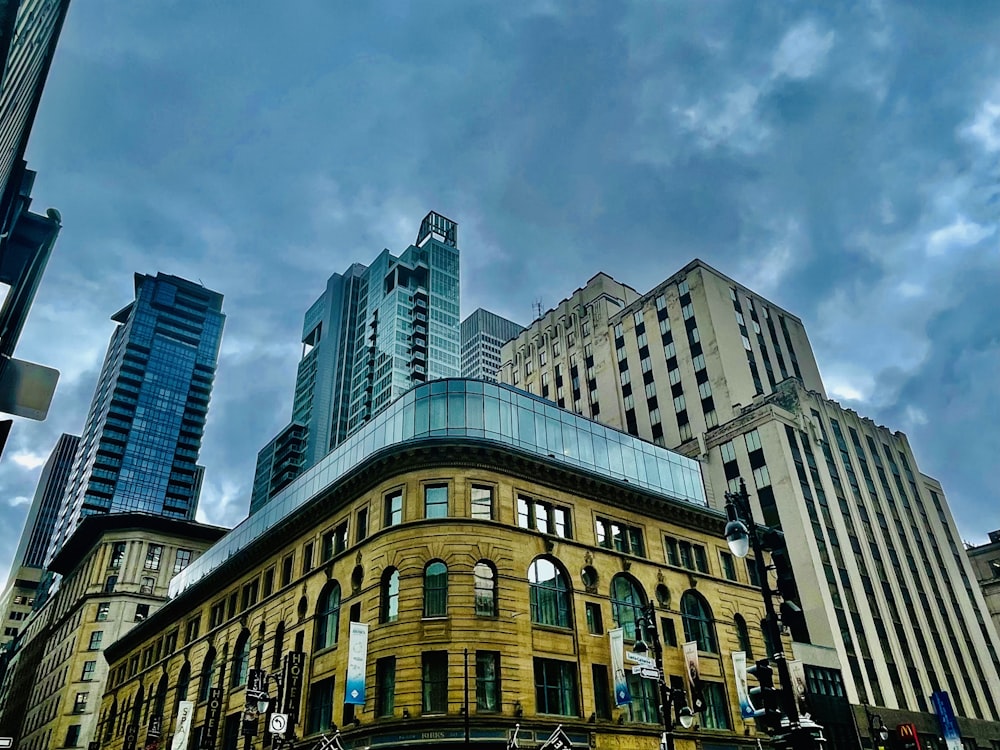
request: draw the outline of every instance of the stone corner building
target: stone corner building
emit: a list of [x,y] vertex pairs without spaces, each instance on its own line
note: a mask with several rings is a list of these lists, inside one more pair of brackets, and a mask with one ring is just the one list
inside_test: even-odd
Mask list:
[[[576,747],[656,749],[661,739],[654,681],[628,674],[632,704],[615,707],[608,629],[624,627],[626,649],[635,641],[639,607],[654,601],[668,679],[687,693],[682,643],[698,642],[705,710],[697,716],[697,729],[676,730],[677,749],[757,747],[753,724],[740,720],[731,651],[764,655],[761,592],[725,549],[723,514],[707,507],[697,462],[554,407],[537,397],[503,385],[456,379],[418,385],[275,496],[266,508],[248,518],[172,581],[169,602],[107,649],[109,679],[92,740],[111,750],[153,741],[169,747],[182,700],[195,706],[188,748],[269,747],[264,718],[246,710],[251,669],[269,673],[263,685],[272,697],[281,688],[283,707],[294,723],[295,747],[312,747],[339,725],[345,748],[463,746],[466,730],[478,748],[504,748],[517,723],[521,748],[540,744],[560,723]],[[351,622],[368,625],[362,705],[346,704],[349,632]],[[281,671],[293,654],[302,659],[301,680]]]

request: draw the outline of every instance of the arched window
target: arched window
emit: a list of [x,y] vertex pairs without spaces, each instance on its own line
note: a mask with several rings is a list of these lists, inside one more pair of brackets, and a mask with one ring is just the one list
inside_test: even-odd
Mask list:
[[210,648],[204,659],[199,680],[199,689],[198,700],[201,702],[207,701],[209,696],[209,691],[212,686],[214,675],[216,652],[214,648]]
[[246,684],[248,678],[248,674],[250,657],[250,634],[248,630],[244,629],[237,639],[233,654],[231,677],[231,687],[235,688]]
[[434,561],[427,565],[424,572],[424,600],[423,617],[441,617],[447,615],[447,566],[442,561]]
[[743,651],[746,655],[748,662],[752,662],[754,658],[752,651],[747,625],[745,620],[742,615],[736,614],[734,618],[734,623],[739,646],[739,650]]
[[317,601],[317,620],[315,634],[315,646],[317,650],[327,648],[338,642],[339,618],[341,599],[341,588],[338,582],[332,580],[326,584]]
[[690,590],[683,594],[681,601],[681,610],[685,637],[686,641],[697,641],[699,651],[718,653],[711,612],[710,608],[702,596]]
[[153,712],[155,716],[164,717],[165,706],[167,690],[167,678],[166,674],[163,674],[159,682],[155,696]]
[[113,700],[105,725],[103,741],[108,744],[112,739],[115,727],[115,723],[117,716],[118,705],[117,704],[117,696]]
[[180,670],[176,689],[177,701],[187,700],[190,680],[191,666],[189,662],[185,661]]
[[277,672],[281,667],[283,651],[283,641],[285,630],[284,621],[280,621],[276,628],[274,638],[274,645],[272,653],[271,672]]
[[496,573],[495,569],[489,561],[481,560],[474,566],[475,614],[483,616],[496,616],[498,612]]
[[381,581],[380,622],[385,623],[394,622],[398,617],[398,606],[400,583],[399,571],[395,568],[389,568],[384,571]]
[[619,627],[624,628],[624,639],[634,641],[641,637],[645,637],[642,631],[642,608],[646,602],[646,598],[641,586],[630,576],[618,574],[611,579],[611,597],[613,618]]
[[549,558],[539,557],[531,563],[528,573],[530,593],[530,607],[532,623],[567,628],[571,627],[570,600],[567,575],[555,561]]
[[144,702],[144,690],[142,686],[140,686],[132,706],[132,714],[129,722],[131,726],[140,726],[141,722],[141,713]]

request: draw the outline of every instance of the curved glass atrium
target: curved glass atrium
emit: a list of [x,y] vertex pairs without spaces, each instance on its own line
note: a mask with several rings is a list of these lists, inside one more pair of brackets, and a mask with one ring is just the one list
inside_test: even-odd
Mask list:
[[629,483],[665,497],[703,506],[707,505],[698,462],[564,410],[546,400],[510,386],[473,380],[445,379],[416,386],[281,491],[256,513],[247,518],[172,580],[169,592],[171,599],[214,570],[360,464],[381,451],[406,442],[442,438],[464,437],[511,446],[545,459],[597,475]]

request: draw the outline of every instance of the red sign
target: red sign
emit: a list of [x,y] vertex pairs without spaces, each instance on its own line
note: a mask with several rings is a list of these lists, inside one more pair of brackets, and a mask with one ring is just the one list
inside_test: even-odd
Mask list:
[[898,741],[897,746],[900,750],[922,750],[916,726],[913,723],[896,725],[896,736]]

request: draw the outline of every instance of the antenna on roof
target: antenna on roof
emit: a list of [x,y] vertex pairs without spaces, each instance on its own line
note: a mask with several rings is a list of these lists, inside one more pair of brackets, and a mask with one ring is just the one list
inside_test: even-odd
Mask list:
[[540,298],[532,303],[532,310],[534,318],[537,319],[541,318],[543,310],[542,305],[542,301]]

